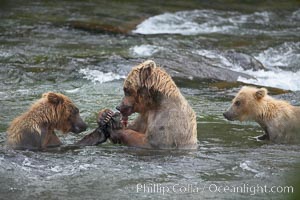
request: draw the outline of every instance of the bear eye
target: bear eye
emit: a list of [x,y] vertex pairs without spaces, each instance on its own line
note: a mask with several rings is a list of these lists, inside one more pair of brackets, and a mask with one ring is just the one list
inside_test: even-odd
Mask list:
[[233,103],[237,106],[240,106],[241,102],[239,101],[235,101],[235,103]]
[[130,96],[131,93],[130,92],[128,88],[124,88],[124,92],[125,96]]
[[78,114],[79,113],[79,109],[76,107],[75,107],[72,112],[74,113],[72,114]]

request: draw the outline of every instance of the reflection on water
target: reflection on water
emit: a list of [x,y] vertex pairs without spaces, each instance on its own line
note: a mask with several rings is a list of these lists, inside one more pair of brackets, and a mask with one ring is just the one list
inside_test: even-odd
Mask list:
[[[105,2],[105,6],[95,1],[61,1],[57,2],[23,1],[1,1],[0,12],[0,88],[0,199],[153,199],[197,199],[201,198],[220,199],[260,199],[264,198],[279,199],[286,199],[286,193],[268,193],[232,192],[222,193],[209,190],[209,186],[281,186],[288,185],[286,174],[297,169],[299,158],[299,145],[282,145],[256,142],[250,138],[262,134],[261,128],[255,123],[227,122],[221,114],[229,106],[232,96],[240,89],[233,85],[228,87],[210,80],[194,80],[176,79],[179,87],[197,113],[199,148],[193,151],[142,150],[107,143],[96,147],[70,148],[66,147],[43,152],[19,151],[10,150],[5,147],[6,129],[13,118],[26,110],[29,105],[47,91],[61,92],[69,96],[80,109],[81,115],[89,125],[89,130],[79,135],[59,135],[64,144],[69,145],[79,140],[82,136],[96,127],[96,114],[102,107],[113,108],[118,105],[122,97],[122,82],[132,65],[148,58],[176,58],[176,63],[189,57],[191,63],[199,62],[198,57],[209,59],[212,65],[252,75],[257,79],[241,79],[241,81],[291,90],[295,92],[277,96],[298,105],[300,100],[299,85],[299,5],[297,1],[248,4],[183,1],[170,3],[131,1],[131,3],[115,1]],[[264,65],[264,70],[248,70],[227,58],[224,53],[232,50],[256,59]],[[108,24],[128,30],[128,34],[102,31]],[[75,21],[88,24],[85,28],[69,25]],[[194,193],[192,189],[181,193],[178,188],[204,188]],[[171,188],[169,192],[154,191],[155,184],[161,188]],[[181,68],[172,69],[180,74]],[[182,68],[190,64],[185,62]],[[144,190],[136,190],[141,186]]]

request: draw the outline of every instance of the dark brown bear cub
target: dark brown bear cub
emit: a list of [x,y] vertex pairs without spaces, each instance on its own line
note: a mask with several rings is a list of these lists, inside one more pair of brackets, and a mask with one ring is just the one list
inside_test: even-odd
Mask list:
[[58,146],[62,144],[58,137],[55,134],[54,130],[59,130],[65,133],[71,132],[75,133],[79,133],[86,130],[87,126],[82,119],[79,114],[79,110],[70,99],[66,96],[62,94],[58,93],[49,92],[43,94],[41,99],[35,102],[29,109],[29,110],[13,120],[10,125],[7,131],[7,145],[15,149],[26,149],[35,150]]

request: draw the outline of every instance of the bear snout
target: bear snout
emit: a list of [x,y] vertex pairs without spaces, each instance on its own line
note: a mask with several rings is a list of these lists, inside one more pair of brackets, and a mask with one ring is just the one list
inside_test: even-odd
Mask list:
[[70,132],[72,132],[76,134],[80,133],[86,130],[87,128],[86,124],[85,126],[80,126],[82,127],[76,126],[72,128],[74,129]]
[[229,112],[227,111],[228,112],[224,112],[223,115],[227,120],[232,121],[233,121],[233,119]]
[[115,108],[119,111],[121,111],[119,112],[123,115],[121,116],[128,116],[132,114],[133,112],[133,108],[134,110],[133,106],[129,105],[125,105],[123,102],[118,106]]
[[76,134],[80,133],[86,130],[87,129],[87,125],[83,120],[80,122],[78,122],[72,126],[72,128],[71,132],[75,133]]

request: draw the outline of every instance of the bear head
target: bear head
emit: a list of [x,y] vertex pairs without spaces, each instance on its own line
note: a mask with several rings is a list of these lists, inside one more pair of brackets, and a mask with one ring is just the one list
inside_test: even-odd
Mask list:
[[42,98],[45,103],[44,110],[43,110],[45,117],[46,115],[49,123],[49,124],[53,124],[53,128],[60,130],[64,133],[71,132],[75,133],[79,133],[86,130],[87,126],[85,122],[82,119],[79,113],[79,110],[69,98],[63,94],[51,92],[47,92],[42,95]]
[[124,92],[124,96],[121,103],[117,108],[121,113],[124,118],[130,115],[135,112],[141,113],[144,112],[152,106],[154,105],[154,100],[159,97],[159,95],[155,95],[153,90],[153,86],[151,77],[156,69],[156,65],[153,61],[149,60],[133,68],[127,77],[124,82],[123,90]]
[[232,101],[231,105],[226,112],[223,113],[223,116],[227,119],[231,121],[236,120],[242,121],[255,120],[258,113],[260,113],[258,110],[264,98],[266,98],[267,94],[267,89],[263,88],[257,89],[259,88],[245,86],[241,88],[241,89]]

